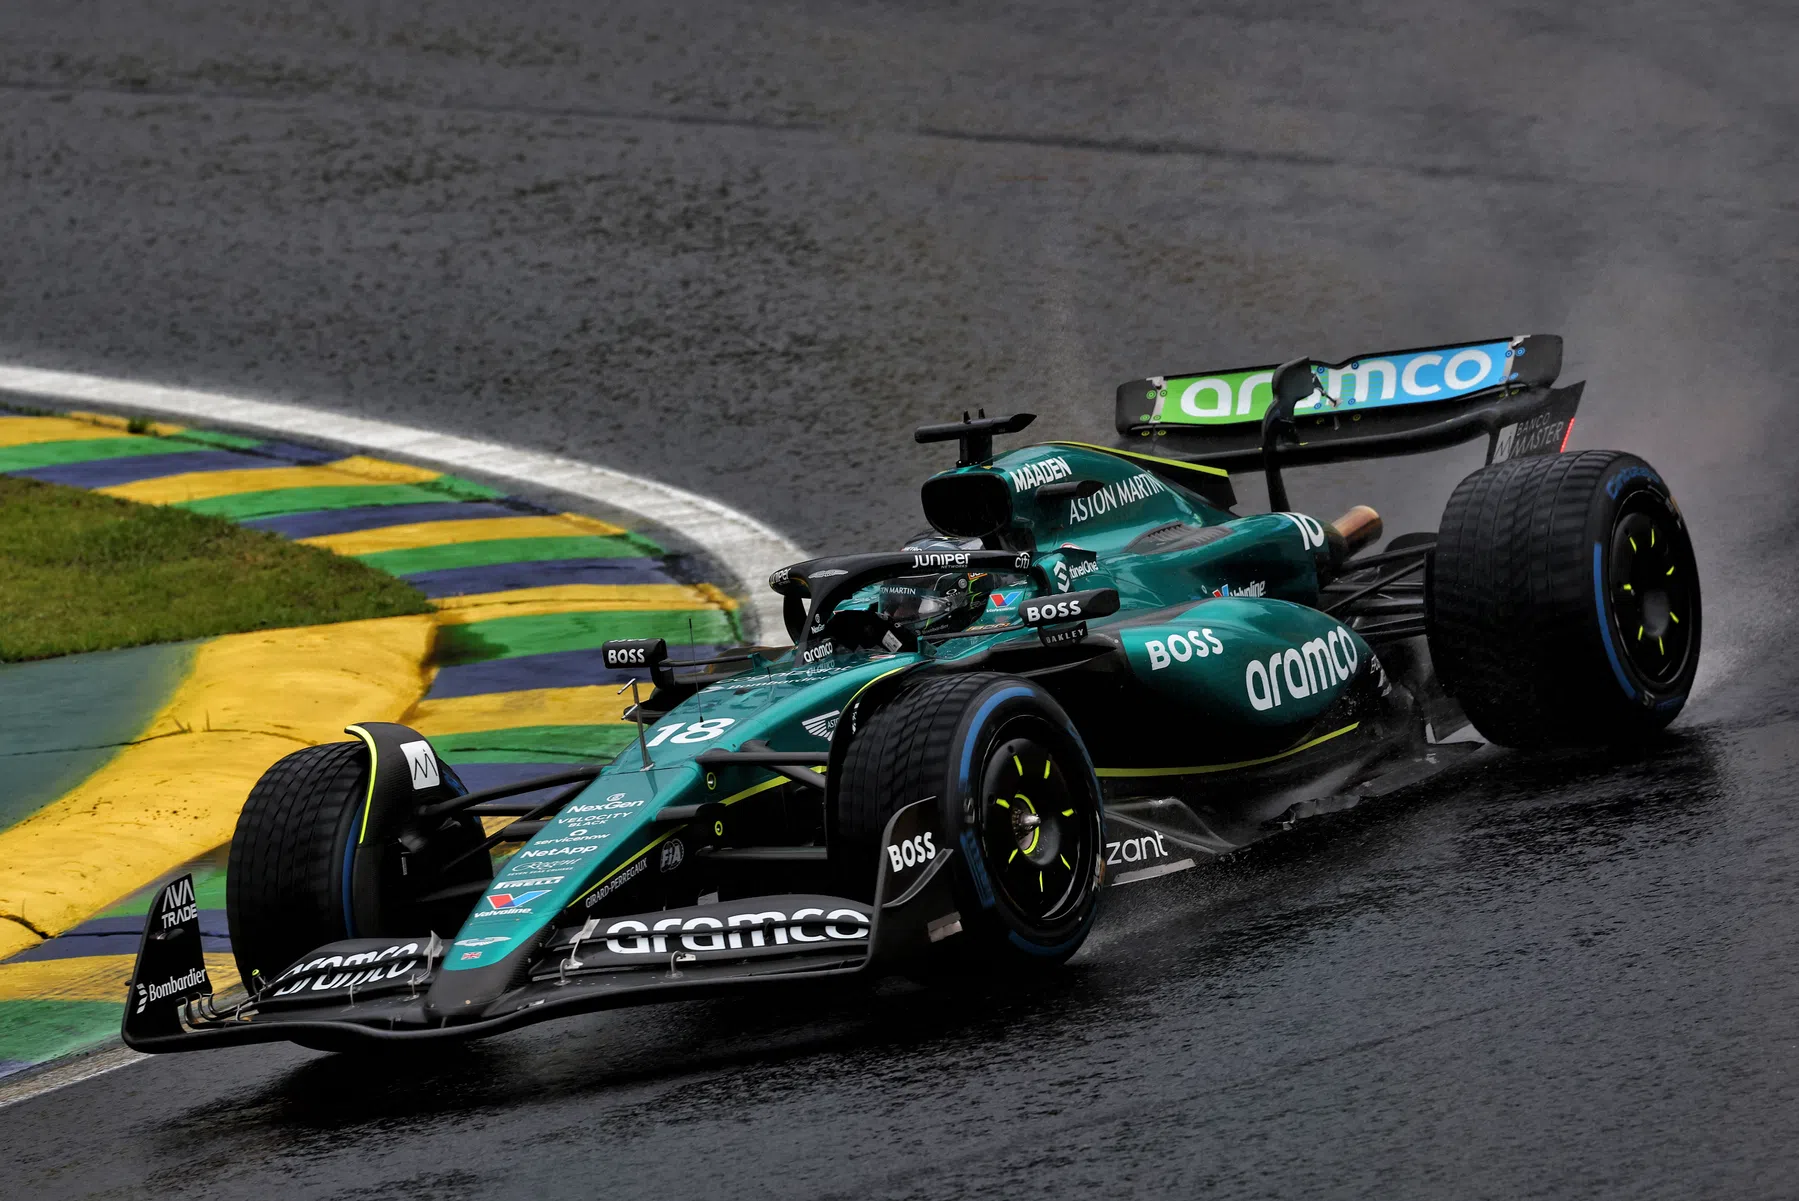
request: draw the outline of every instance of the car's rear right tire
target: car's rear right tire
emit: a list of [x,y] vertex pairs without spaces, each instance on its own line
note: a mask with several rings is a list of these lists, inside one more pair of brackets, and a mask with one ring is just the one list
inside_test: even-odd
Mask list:
[[1439,679],[1483,736],[1496,743],[1517,747],[1601,745],[1642,741],[1663,729],[1684,706],[1697,668],[1702,622],[1699,584],[1690,537],[1667,485],[1647,462],[1623,452],[1598,450],[1511,460],[1480,469],[1461,482],[1446,505],[1433,554],[1428,586],[1429,642]]

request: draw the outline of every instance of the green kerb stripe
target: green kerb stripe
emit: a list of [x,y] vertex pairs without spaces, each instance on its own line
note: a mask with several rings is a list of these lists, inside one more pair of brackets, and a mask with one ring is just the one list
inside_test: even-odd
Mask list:
[[489,500],[502,494],[473,482],[447,476],[421,484],[330,485],[279,489],[230,495],[180,503],[178,507],[238,521],[304,512],[369,506],[418,504],[456,500]]
[[11,472],[99,460],[193,451],[197,447],[181,442],[157,438],[120,435],[121,437],[33,443],[0,448],[0,473]]
[[495,539],[370,553],[356,556],[363,564],[393,575],[520,562],[574,559],[639,557],[660,553],[650,542],[631,536],[574,535],[558,537]]
[[608,762],[636,737],[634,724],[607,724],[518,727],[484,732],[431,736],[432,745],[452,764],[507,763]]
[[607,640],[630,638],[666,638],[675,646],[686,645],[690,617],[695,643],[712,645],[734,643],[740,639],[734,614],[716,609],[583,612],[497,618],[441,628],[437,637],[438,663],[450,665],[570,650],[599,648]]
[[123,1007],[123,996],[119,1001],[14,1000],[0,1001],[0,1061],[6,1060],[41,1063],[99,1043],[117,1034]]

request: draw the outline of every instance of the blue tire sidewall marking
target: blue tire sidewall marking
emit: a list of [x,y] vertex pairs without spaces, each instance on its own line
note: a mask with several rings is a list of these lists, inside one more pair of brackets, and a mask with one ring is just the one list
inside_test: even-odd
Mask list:
[[[969,793],[973,751],[986,719],[1001,702],[1014,697],[1028,697],[1034,694],[1030,688],[1012,685],[995,693],[979,708],[967,726],[958,776],[957,803]],[[964,829],[960,839],[979,901],[985,909],[994,909],[996,902],[995,893],[974,829]]]
[[[1035,691],[1027,687],[1011,686],[993,694],[977,711],[968,725],[958,777],[958,794],[966,795],[970,786],[973,751],[978,740],[976,736],[993,710],[1006,699],[1033,696]],[[959,838],[979,900],[984,908],[993,909],[996,903],[993,886],[974,829],[964,829]],[[1053,956],[1065,953],[1084,938],[1097,913],[1097,905],[1090,905],[1078,928],[1069,938],[1050,946],[1034,943],[1014,931],[1008,930],[1008,939],[1021,949],[1036,955]],[[1103,814],[1103,799],[1091,758],[1076,730],[1065,724],[1064,728],[1080,750],[1094,796]]]
[[1611,622],[1610,612],[1606,604],[1603,577],[1603,543],[1595,542],[1593,550],[1593,570],[1597,618],[1607,656],[1614,674],[1628,698],[1634,701],[1639,698],[1639,693],[1624,671],[1613,640],[1610,628]]

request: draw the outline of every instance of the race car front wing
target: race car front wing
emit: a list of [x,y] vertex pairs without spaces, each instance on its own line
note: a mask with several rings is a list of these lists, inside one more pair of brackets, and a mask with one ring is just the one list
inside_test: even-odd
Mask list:
[[[123,1041],[140,1052],[169,1052],[284,1039],[332,1050],[379,1042],[477,1038],[545,1020],[609,1008],[755,987],[895,973],[961,927],[947,871],[957,851],[947,846],[930,861],[897,869],[881,855],[873,903],[833,896],[778,894],[553,926],[493,999],[444,1003],[461,973],[448,970],[447,957],[464,952],[432,933],[409,938],[347,940],[318,948],[269,982],[258,977],[240,998],[217,995],[205,964],[191,876],[164,886],[149,911],[122,1024]],[[906,806],[887,824],[885,846],[933,827],[934,798]]]

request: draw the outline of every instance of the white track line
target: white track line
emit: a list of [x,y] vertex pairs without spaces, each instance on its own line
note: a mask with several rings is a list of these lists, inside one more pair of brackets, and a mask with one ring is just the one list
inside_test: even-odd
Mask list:
[[115,1070],[150,1057],[115,1043],[87,1054],[54,1062],[47,1066],[25,1072],[19,1080],[0,1078],[0,1109]]
[[207,391],[167,387],[124,379],[0,364],[0,391],[66,403],[89,404],[253,431],[346,445],[527,486],[552,489],[630,513],[692,539],[733,578],[752,637],[775,643],[784,637],[780,599],[767,588],[764,580],[773,569],[809,557],[801,547],[764,523],[709,498],[645,478],[559,456],[318,409]]

